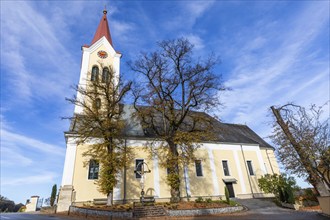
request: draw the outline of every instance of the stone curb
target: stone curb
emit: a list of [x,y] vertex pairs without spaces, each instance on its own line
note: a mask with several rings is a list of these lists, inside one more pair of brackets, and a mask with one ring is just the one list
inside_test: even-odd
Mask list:
[[237,206],[233,207],[217,208],[205,209],[201,209],[183,210],[169,210],[167,211],[170,217],[171,216],[190,216],[207,215],[211,215],[225,213],[229,213],[236,212],[244,210],[244,207],[240,206]]
[[[168,216],[192,216],[207,215],[211,215],[225,213],[229,213],[236,212],[244,210],[244,206],[236,206],[234,207],[215,208],[205,209],[200,209],[178,210],[167,210]],[[98,210],[86,208],[71,206],[70,207],[69,212],[71,213],[72,212],[82,214],[88,216],[110,216],[120,218],[133,218],[133,212],[125,211],[127,212],[119,211],[112,211]]]

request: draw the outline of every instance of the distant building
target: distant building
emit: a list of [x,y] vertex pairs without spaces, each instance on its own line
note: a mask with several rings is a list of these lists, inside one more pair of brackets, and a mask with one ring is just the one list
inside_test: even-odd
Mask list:
[[[257,179],[266,174],[279,173],[279,168],[274,155],[274,148],[267,143],[246,125],[222,123],[212,118],[217,140],[205,141],[196,153],[198,160],[186,167],[182,167],[181,195],[184,199],[188,197],[215,197],[224,196],[224,186],[228,187],[231,197],[246,198],[267,196],[258,188]],[[86,144],[77,146],[75,142],[74,125],[71,125],[70,130],[65,133],[66,143],[66,154],[58,204],[58,211],[66,211],[72,203],[81,204],[98,199],[106,198],[106,196],[98,191],[95,182],[98,178],[99,164],[92,158],[83,157],[82,153],[90,146]],[[158,158],[149,159],[148,154],[144,150],[143,146],[148,140],[152,140],[153,136],[149,134],[137,123],[126,132],[126,141],[127,147],[134,148],[136,158],[130,164],[126,171],[126,179],[121,175],[122,180],[114,190],[114,200],[118,202],[140,200],[140,176],[134,173],[135,167],[139,162],[146,162],[149,166],[151,173],[147,175],[145,185],[147,194],[153,196],[158,200],[168,200],[170,196],[170,189],[165,180],[167,173],[166,169],[159,166]],[[114,49],[107,18],[107,13],[105,10],[91,44],[82,48],[82,59],[79,83],[80,86],[88,86],[88,82],[96,79],[96,74],[106,74],[107,70],[102,67],[112,66],[116,74],[120,74],[120,59],[122,55]],[[134,110],[131,106],[124,105],[124,117],[129,120]],[[74,110],[74,114],[79,115],[83,114],[83,109],[77,105]],[[204,113],[198,113],[210,119],[210,116]],[[83,165],[87,162],[88,166]]]
[[31,198],[27,200],[26,205],[25,213],[26,212],[32,212],[37,211],[38,206],[39,196],[31,196]]

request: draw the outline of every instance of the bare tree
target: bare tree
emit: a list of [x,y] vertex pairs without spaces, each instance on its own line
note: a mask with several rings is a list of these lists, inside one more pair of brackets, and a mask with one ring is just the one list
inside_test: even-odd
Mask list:
[[[78,86],[74,88],[77,93],[80,93],[82,98],[73,97],[66,100],[73,104],[82,107],[83,113],[69,118],[72,122],[74,135],[77,139],[78,147],[83,144],[88,144],[88,149],[83,154],[86,158],[96,160],[101,166],[97,183],[100,192],[105,193],[108,197],[107,205],[113,205],[113,189],[116,185],[118,181],[118,175],[128,160],[131,154],[129,149],[123,144],[124,132],[126,126],[125,122],[122,118],[123,108],[120,104],[124,97],[131,88],[131,82],[124,84],[120,77],[116,77],[114,71],[111,67],[104,67],[109,71],[104,71],[100,80],[97,72],[92,78],[92,80],[88,80],[86,87]],[[89,161],[86,161],[86,166]]]
[[321,196],[330,196],[330,141],[329,117],[322,119],[322,107],[317,107],[313,104],[308,111],[303,107],[292,104],[287,104],[277,108],[272,105],[271,109],[276,119],[274,126],[274,131],[271,137],[275,144],[278,145],[278,155],[281,162],[288,171],[302,177],[306,177],[310,183],[311,183]]
[[[146,132],[155,136],[157,140],[162,140],[163,145],[157,148],[157,152],[169,172],[167,177],[167,181],[171,188],[171,202],[178,202],[180,199],[180,172],[179,168],[180,163],[188,164],[194,157],[194,153],[202,140],[211,139],[211,119],[207,115],[202,113],[219,104],[218,92],[226,89],[221,82],[220,77],[212,72],[217,60],[212,55],[204,60],[197,60],[193,59],[193,45],[186,39],[161,41],[158,45],[160,50],[150,53],[142,53],[140,58],[135,61],[129,63],[132,70],[142,77],[138,85],[133,89],[134,99],[134,105],[138,116],[142,122],[142,126]],[[143,105],[148,107],[141,107]]]

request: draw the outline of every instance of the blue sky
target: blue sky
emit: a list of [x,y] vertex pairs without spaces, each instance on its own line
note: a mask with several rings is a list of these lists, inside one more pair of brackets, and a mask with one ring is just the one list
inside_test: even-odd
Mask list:
[[[109,9],[108,18],[115,49],[123,53],[121,72],[125,79],[135,79],[134,74],[126,67],[126,62],[135,59],[139,51],[149,51],[154,49],[157,41],[182,37],[188,38],[195,46],[195,54],[201,57],[213,52],[221,58],[222,62],[214,71],[223,75],[225,82],[233,90],[221,95],[225,107],[219,107],[216,112],[224,122],[246,124],[263,137],[267,137],[271,132],[269,107],[291,101],[304,106],[314,103],[320,105],[329,100],[329,1],[143,1],[1,1],[1,194],[15,201],[24,203],[32,195],[49,197],[53,183],[60,185],[65,155],[65,142],[63,132],[68,129],[69,121],[62,121],[60,117],[73,115],[73,107],[66,103],[65,98],[74,95],[70,87],[78,82],[81,58],[81,46],[91,42],[100,19],[105,3]],[[306,186],[305,182],[299,181],[300,186]]]

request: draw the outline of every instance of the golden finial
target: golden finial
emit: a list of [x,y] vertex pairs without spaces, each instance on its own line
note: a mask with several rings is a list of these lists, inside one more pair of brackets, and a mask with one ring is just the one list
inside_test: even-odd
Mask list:
[[107,14],[106,5],[105,3],[103,13],[106,14]]

